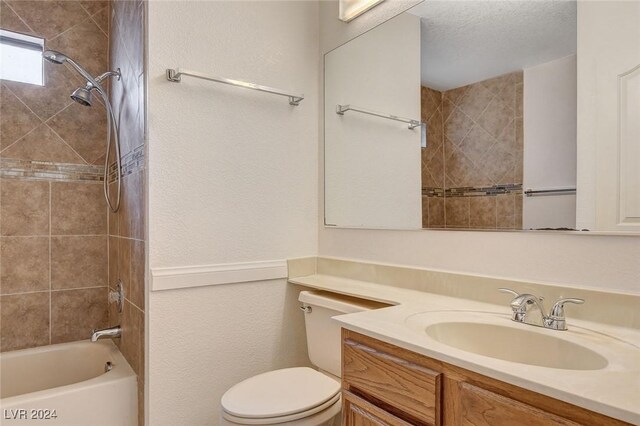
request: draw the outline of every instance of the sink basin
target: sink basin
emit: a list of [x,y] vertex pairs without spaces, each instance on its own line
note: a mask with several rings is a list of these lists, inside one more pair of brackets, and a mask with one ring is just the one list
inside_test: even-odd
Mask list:
[[573,370],[597,370],[605,368],[608,363],[606,358],[586,347],[545,333],[524,329],[530,326],[514,327],[488,323],[468,322],[439,322],[427,326],[424,330],[429,337],[438,342],[460,350],[507,361],[550,368]]

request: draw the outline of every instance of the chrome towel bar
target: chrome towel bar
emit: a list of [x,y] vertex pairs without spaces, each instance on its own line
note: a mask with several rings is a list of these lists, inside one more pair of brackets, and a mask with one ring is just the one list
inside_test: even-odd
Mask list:
[[166,69],[166,77],[168,81],[179,83],[182,76],[188,76],[209,81],[211,81],[248,89],[255,90],[272,94],[287,97],[290,105],[297,106],[304,99],[304,95],[296,95],[290,94],[278,89],[247,82],[223,78],[210,76],[194,71],[186,70],[177,68],[175,69]]
[[336,114],[341,115],[348,111],[352,111],[375,116],[383,118],[401,122],[409,124],[408,128],[413,129],[417,127],[421,127],[423,123],[421,121],[400,117],[394,115],[381,113],[361,108],[351,105],[342,105],[338,104],[336,108]]
[[576,194],[576,188],[559,188],[555,189],[542,189],[538,190],[528,189],[523,192],[528,197],[536,196],[557,195],[567,195]]

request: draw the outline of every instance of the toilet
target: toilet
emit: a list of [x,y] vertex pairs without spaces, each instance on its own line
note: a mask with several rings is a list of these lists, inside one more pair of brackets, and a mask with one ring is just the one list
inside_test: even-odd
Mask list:
[[317,370],[307,367],[299,367],[276,370],[254,376],[235,385],[224,394],[221,400],[221,425],[277,425],[320,426],[339,425],[342,405],[340,376],[341,372],[341,331],[339,325],[330,319],[334,316],[387,306],[374,302],[331,293],[316,291],[302,291],[299,296],[299,300],[302,304],[301,308],[305,313],[305,322],[308,351],[310,360]]

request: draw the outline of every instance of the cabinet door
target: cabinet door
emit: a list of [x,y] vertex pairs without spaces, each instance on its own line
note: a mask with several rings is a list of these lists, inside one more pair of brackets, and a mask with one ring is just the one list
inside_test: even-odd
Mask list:
[[578,1],[577,68],[578,72],[578,158],[577,227],[601,231],[625,231],[640,232],[640,148],[640,1]]
[[380,408],[347,391],[343,391],[343,426],[410,426],[410,424],[394,416]]
[[459,401],[458,408],[460,412],[457,417],[456,426],[512,426],[516,425],[537,426],[579,426],[579,424],[556,415],[512,399],[466,383],[461,383],[459,389]]

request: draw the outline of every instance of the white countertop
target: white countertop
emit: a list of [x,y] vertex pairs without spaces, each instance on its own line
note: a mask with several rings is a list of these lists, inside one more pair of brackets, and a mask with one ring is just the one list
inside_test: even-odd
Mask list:
[[[621,420],[640,426],[640,330],[566,318],[570,330],[564,331],[550,330],[510,321],[509,295],[505,295],[504,306],[360,281],[327,275],[316,274],[302,277],[290,278],[289,282],[317,289],[389,303],[391,307],[333,317],[343,327],[445,362]],[[482,317],[482,321],[503,326],[521,328],[559,338],[584,346],[605,357],[608,362],[608,366],[598,370],[572,370],[542,367],[501,360],[468,352],[445,345],[428,336],[423,330],[430,322],[434,324],[448,316],[470,321]],[[414,324],[419,316],[419,328]],[[434,313],[448,311],[441,314]]]

